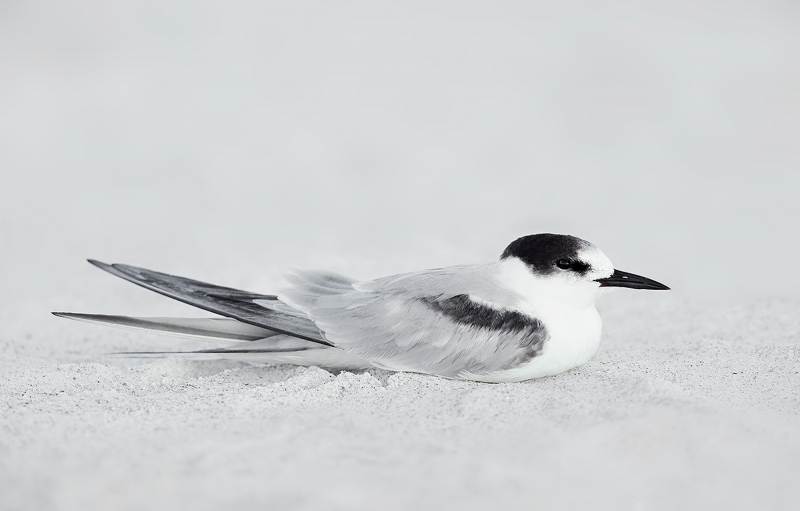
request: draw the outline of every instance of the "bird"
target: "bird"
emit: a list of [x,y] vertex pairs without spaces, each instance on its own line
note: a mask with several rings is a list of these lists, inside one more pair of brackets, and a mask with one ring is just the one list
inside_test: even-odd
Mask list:
[[90,263],[118,277],[171,298],[222,316],[224,318],[153,318],[60,312],[52,313],[64,318],[221,342],[225,347],[183,352],[125,352],[129,354],[162,355],[171,353],[236,358],[352,371],[374,369],[427,374],[452,379],[495,383],[518,382],[562,373],[585,364],[596,353],[601,339],[602,322],[594,303],[599,296],[614,288],[669,290],[667,286],[649,278],[615,269],[608,257],[592,243],[570,235],[543,233],[520,237],[507,246],[497,261],[424,270],[361,281],[328,271],[298,269],[287,275],[288,287],[277,294],[265,295],[216,285],[123,264],[108,264],[90,259]]

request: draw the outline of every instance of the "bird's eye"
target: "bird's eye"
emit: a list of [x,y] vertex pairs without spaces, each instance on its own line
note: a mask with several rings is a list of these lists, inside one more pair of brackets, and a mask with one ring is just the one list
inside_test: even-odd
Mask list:
[[556,263],[557,266],[562,269],[566,270],[571,268],[571,263],[569,260],[565,259],[559,259]]

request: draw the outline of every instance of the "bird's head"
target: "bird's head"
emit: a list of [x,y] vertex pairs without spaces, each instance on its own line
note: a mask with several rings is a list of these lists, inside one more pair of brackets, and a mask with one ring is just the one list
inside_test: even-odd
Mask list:
[[635,289],[668,290],[667,286],[648,278],[634,274],[616,270],[606,255],[593,244],[573,236],[547,233],[525,236],[513,241],[501,255],[501,259],[515,258],[524,263],[536,281],[562,289],[566,292],[572,292],[595,296],[602,288],[625,287]]

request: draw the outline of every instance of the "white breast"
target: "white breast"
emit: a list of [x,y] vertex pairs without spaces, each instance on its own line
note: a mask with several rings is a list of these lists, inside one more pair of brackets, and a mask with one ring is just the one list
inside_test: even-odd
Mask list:
[[512,369],[499,371],[488,376],[487,381],[500,382],[522,381],[529,379],[558,374],[584,364],[595,354],[598,348],[601,336],[601,319],[595,308],[556,319],[544,320],[550,334],[541,354],[527,363]]
[[536,277],[519,261],[505,262],[500,274],[506,286],[515,290],[521,298],[520,302],[513,305],[516,309],[542,321],[548,331],[549,336],[541,354],[526,364],[515,368],[496,372],[487,376],[486,381],[499,382],[519,381],[557,374],[584,364],[596,353],[601,338],[602,322],[594,304],[597,290],[590,287],[565,285],[561,279]]

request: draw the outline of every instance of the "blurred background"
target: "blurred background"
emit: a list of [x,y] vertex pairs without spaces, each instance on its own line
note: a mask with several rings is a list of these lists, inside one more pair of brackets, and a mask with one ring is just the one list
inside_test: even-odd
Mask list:
[[[800,3],[776,1],[452,2],[82,1],[32,2],[5,0],[0,4],[0,282],[1,320],[23,307],[44,312],[53,308],[102,310],[123,287],[82,261],[87,257],[132,264],[259,291],[274,290],[287,267],[319,267],[367,278],[430,267],[494,260],[515,237],[538,232],[572,233],[598,244],[620,268],[664,281],[690,300],[728,303],[760,296],[798,296],[800,228]],[[143,305],[153,296],[134,294]]]
[[[270,0],[0,0],[0,509],[219,509],[280,508],[335,509],[491,507],[657,509],[798,509],[800,277],[800,2],[769,0],[340,1]],[[415,375],[382,376],[237,365],[233,362],[132,359],[105,356],[108,352],[196,349],[212,346],[55,319],[50,310],[155,316],[209,315],[106,275],[85,262],[86,257],[135,265],[253,291],[274,292],[287,268],[324,268],[365,279],[420,269],[495,260],[513,238],[537,232],[571,233],[596,243],[621,268],[671,285],[670,293],[620,292],[599,302],[605,324],[602,349],[587,368],[527,385],[474,386]]]

